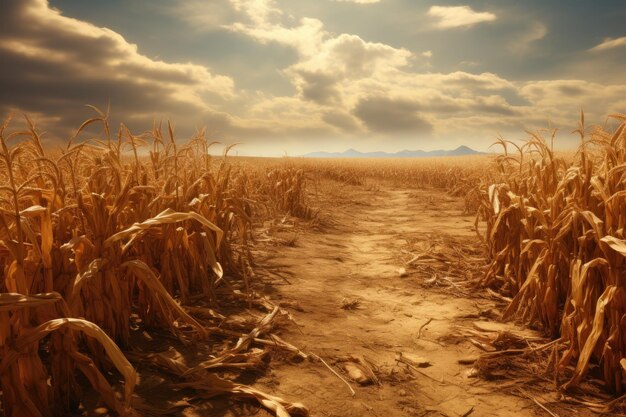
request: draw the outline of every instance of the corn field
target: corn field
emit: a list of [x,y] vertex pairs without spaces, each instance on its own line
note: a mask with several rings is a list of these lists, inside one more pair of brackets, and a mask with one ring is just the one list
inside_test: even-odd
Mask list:
[[[535,133],[522,145],[499,139],[500,155],[429,160],[263,160],[240,158],[210,157],[211,146],[202,130],[181,146],[171,125],[155,125],[150,131],[135,135],[123,124],[113,133],[107,115],[96,109],[96,116],[83,123],[60,151],[45,150],[38,130],[28,118],[25,129],[14,129],[10,118],[0,126],[0,386],[5,417],[55,416],[78,412],[85,389],[81,381],[87,381],[110,410],[121,416],[143,415],[134,390],[138,382],[137,366],[150,366],[179,380],[177,387],[194,389],[205,398],[223,395],[254,399],[280,417],[308,414],[306,408],[239,383],[216,372],[221,369],[248,370],[258,365],[270,345],[307,357],[295,347],[272,333],[276,319],[288,315],[253,289],[256,263],[252,251],[255,224],[267,216],[278,214],[310,220],[319,214],[309,201],[308,184],[323,177],[345,185],[362,186],[372,179],[408,186],[446,189],[450,195],[465,197],[465,212],[476,213],[476,230],[485,244],[488,262],[479,284],[511,298],[503,317],[538,327],[561,345],[556,372],[566,378],[562,389],[577,388],[591,369],[600,375],[609,391],[623,394],[626,371],[626,202],[626,115],[613,116],[620,124],[616,128],[586,127],[582,116],[579,128],[580,146],[574,155],[560,154],[553,149],[554,132]],[[230,340],[204,362],[192,368],[157,351],[138,351],[133,344],[133,332],[156,328],[166,329],[170,336],[186,345],[216,336]],[[233,302],[259,306],[266,314],[253,325],[232,324],[219,309]],[[100,136],[90,136],[95,128],[103,130]]]
[[349,178],[377,178],[408,186],[442,188],[452,195],[465,197],[466,212],[476,213],[476,230],[486,247],[488,264],[479,285],[496,290],[512,300],[504,312],[504,319],[516,319],[541,330],[560,344],[555,380],[564,380],[560,388],[568,390],[578,387],[591,368],[604,382],[607,390],[622,395],[626,378],[626,289],[624,281],[626,274],[626,234],[626,115],[612,115],[615,125],[586,127],[582,113],[580,124],[574,132],[581,140],[576,154],[554,151],[555,130],[530,134],[529,140],[522,144],[500,139],[496,143],[499,154],[490,157],[440,158],[422,161],[410,160],[323,160],[308,168],[322,176],[350,183]]
[[[55,153],[44,150],[37,128],[28,120],[26,130],[11,130],[10,118],[0,127],[0,314],[0,386],[5,417],[53,416],[77,411],[83,391],[75,373],[79,370],[110,409],[119,415],[134,415],[133,392],[139,378],[123,351],[132,351],[131,334],[132,329],[165,328],[183,343],[208,339],[213,332],[225,333],[238,340],[203,368],[187,369],[154,353],[133,354],[135,362],[155,363],[175,375],[188,377],[190,385],[210,396],[225,394],[256,398],[279,415],[307,413],[304,408],[219,377],[206,369],[243,366],[265,352],[250,346],[272,328],[273,319],[282,312],[265,302],[269,314],[247,335],[240,330],[228,333],[227,327],[211,329],[225,318],[217,312],[224,293],[251,303],[260,297],[249,289],[255,263],[249,249],[253,219],[266,206],[291,214],[311,217],[313,213],[303,194],[306,180],[303,174],[275,166],[257,169],[254,181],[263,185],[267,202],[256,201],[250,173],[229,163],[226,153],[219,163],[210,159],[208,142],[201,131],[183,146],[177,144],[172,126],[155,126],[151,131],[136,135],[123,125],[113,135],[106,115],[96,109],[97,116],[84,122],[62,150]],[[112,370],[124,380],[121,396],[108,376]],[[95,139],[86,134],[97,125],[104,133]],[[191,300],[203,299],[204,307],[190,306]],[[199,316],[210,317],[201,323]]]
[[500,179],[481,189],[481,204],[478,215],[486,224],[484,235],[490,262],[481,284],[498,290],[513,299],[503,314],[505,318],[517,318],[526,323],[537,326],[564,346],[555,371],[567,379],[561,387],[566,390],[578,386],[590,369],[598,365],[597,371],[610,391],[623,394],[626,368],[626,262],[626,243],[624,229],[626,222],[626,116],[615,114],[612,118],[622,124],[610,131],[600,127],[586,128],[583,115],[577,132],[581,144],[575,155],[559,156],[553,149],[552,143],[555,132],[536,133],[522,146],[503,140],[498,141],[503,151],[496,161]]
[[480,188],[487,185],[494,180],[490,160],[486,155],[454,157],[375,159],[363,158],[338,160],[334,159],[302,160],[294,160],[296,164],[315,178],[327,178],[348,185],[367,185],[368,180],[375,182],[385,181],[394,186],[412,188],[429,188],[445,190],[452,196],[465,198],[465,213],[475,214],[481,204]]

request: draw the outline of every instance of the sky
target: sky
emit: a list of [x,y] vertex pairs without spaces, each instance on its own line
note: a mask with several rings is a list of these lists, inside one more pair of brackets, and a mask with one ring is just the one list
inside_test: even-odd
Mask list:
[[50,146],[64,143],[84,120],[94,115],[88,104],[109,110],[113,126],[123,121],[136,135],[152,127],[153,122],[171,120],[181,142],[205,126],[210,139],[237,144],[241,154],[268,156],[297,155],[313,151],[341,151],[352,147],[364,151],[383,151],[451,149],[463,144],[484,151],[500,135],[509,139],[524,139],[526,130],[560,127],[559,145],[564,148],[575,146],[577,138],[569,133],[576,128],[582,108],[587,122],[605,123],[607,114],[626,111],[626,3],[622,0],[482,0],[457,2],[442,0],[106,0],[1,0],[0,5],[0,115],[28,113]]

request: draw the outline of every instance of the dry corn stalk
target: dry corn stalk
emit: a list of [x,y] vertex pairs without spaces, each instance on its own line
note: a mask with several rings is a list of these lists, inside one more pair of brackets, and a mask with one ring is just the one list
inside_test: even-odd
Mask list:
[[[6,303],[0,310],[0,345],[3,361],[2,385],[4,413],[13,416],[57,415],[78,407],[80,396],[73,369],[81,369],[108,405],[120,414],[129,413],[130,396],[134,385],[134,372],[115,344],[128,349],[132,314],[138,314],[140,326],[165,326],[184,341],[191,337],[208,337],[208,330],[186,311],[185,305],[200,296],[212,307],[218,307],[218,290],[238,292],[242,286],[252,298],[249,281],[254,263],[249,247],[252,219],[256,205],[251,176],[263,177],[259,171],[248,172],[231,164],[225,155],[220,164],[214,163],[208,153],[210,144],[201,131],[183,146],[176,142],[172,125],[154,127],[151,131],[136,135],[122,124],[116,136],[111,132],[107,114],[95,108],[96,116],[84,122],[59,153],[45,151],[35,126],[26,118],[26,129],[8,132],[10,118],[0,128],[0,295]],[[297,211],[306,217],[308,209],[302,207],[304,176],[279,169],[276,175],[295,178],[280,209]],[[100,369],[109,368],[112,362],[126,379],[124,402],[120,403]],[[48,349],[53,359],[45,365],[38,354]],[[102,126],[101,137],[83,139]],[[149,158],[142,157],[139,148],[150,146]],[[78,348],[86,348],[90,356],[79,353]],[[55,296],[33,294],[57,292]]]
[[626,115],[613,115],[621,123],[612,133],[596,126],[589,137],[582,115],[580,127],[575,131],[580,135],[581,144],[575,157],[568,160],[555,154],[552,148],[553,131],[550,142],[538,134],[531,134],[530,140],[522,146],[515,145],[516,155],[507,153],[512,142],[501,140],[504,151],[498,162],[501,175],[501,181],[483,190],[480,215],[486,220],[485,239],[492,262],[481,284],[499,289],[514,298],[505,312],[505,317],[517,316],[528,322],[540,324],[550,336],[568,342],[568,348],[560,358],[558,371],[571,364],[576,368],[565,385],[566,389],[579,384],[593,361],[600,364],[602,376],[608,388],[618,393],[623,392],[625,379],[620,363],[626,356],[626,297],[624,275],[626,271],[626,236],[624,232],[626,223],[626,176]]

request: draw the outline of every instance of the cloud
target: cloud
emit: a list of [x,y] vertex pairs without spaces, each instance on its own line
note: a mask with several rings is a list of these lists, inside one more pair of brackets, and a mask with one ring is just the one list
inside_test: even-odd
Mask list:
[[626,37],[621,37],[617,38],[604,38],[603,42],[588,50],[590,51],[595,52],[605,51],[612,49],[626,46]]
[[174,4],[163,8],[164,13],[177,16],[190,23],[197,29],[209,30],[217,28],[227,24],[232,24],[237,20],[238,16],[237,10],[227,1],[221,0],[214,1],[196,0],[186,0],[184,1],[174,2]]
[[515,40],[508,46],[513,52],[518,53],[524,53],[528,52],[531,47],[533,43],[544,38],[548,32],[547,27],[543,23],[539,22],[534,22],[528,30],[524,32]]
[[[234,76],[217,73],[207,66],[186,62],[168,62],[150,58],[140,52],[140,48],[112,30],[67,17],[43,0],[6,0],[0,3],[0,77],[0,114],[10,110],[26,111],[51,133],[64,138],[90,113],[77,111],[86,103],[105,105],[110,98],[113,113],[141,129],[149,128],[154,118],[171,118],[181,127],[195,128],[204,125],[219,139],[245,141],[262,150],[290,145],[301,149],[308,140],[314,146],[336,145],[344,139],[375,144],[392,137],[394,146],[411,146],[418,137],[425,141],[444,138],[491,138],[498,132],[522,131],[526,127],[543,127],[548,119],[558,125],[570,127],[575,124],[579,109],[583,106],[590,120],[599,120],[612,111],[623,111],[626,86],[622,84],[608,85],[577,80],[550,80],[514,81],[493,72],[477,71],[472,61],[461,62],[464,71],[438,72],[427,67],[434,53],[424,47],[414,52],[398,45],[370,41],[354,34],[330,32],[321,20],[287,14],[274,0],[224,0],[212,2],[209,9],[197,10],[198,24],[202,22],[202,10],[214,9],[220,15],[211,24],[214,30],[228,31],[261,51],[281,49],[262,47],[271,43],[284,47],[290,60],[276,70],[288,87],[278,93],[262,85],[252,90],[237,88]],[[462,13],[438,15],[441,27],[466,27],[496,18],[490,13],[478,13],[465,6],[438,9],[462,9]],[[548,31],[538,22],[515,44],[519,51],[527,49]],[[583,54],[590,60],[595,55]]]
[[343,34],[333,38],[326,39],[317,46],[317,50],[312,54],[302,53],[300,61],[286,69],[285,73],[291,80],[304,99],[313,99],[321,103],[347,103],[355,94],[359,96],[360,92],[349,88],[361,80],[385,78],[387,74],[408,65],[412,55],[408,50],[394,48],[384,44],[367,42],[354,35]]
[[437,19],[434,27],[441,29],[445,29],[463,27],[470,27],[477,24],[496,20],[496,14],[489,12],[476,12],[469,6],[431,6],[428,12],[428,15]]
[[[0,67],[0,111],[18,110],[47,116],[47,120],[56,120],[52,134],[65,138],[89,113],[77,112],[87,103],[105,106],[109,100],[115,113],[150,123],[154,117],[169,115],[191,123],[214,122],[218,130],[230,124],[233,119],[207,103],[229,100],[234,94],[234,83],[231,77],[215,74],[206,67],[189,63],[172,63],[151,59],[139,53],[137,46],[128,42],[117,32],[62,15],[58,10],[50,8],[46,0],[6,0],[0,7],[0,59],[3,63]],[[200,116],[191,119],[191,114]]]
[[478,64],[480,63],[473,61],[466,60],[459,62],[458,66],[463,67],[471,68],[480,66],[482,64]]
[[338,128],[343,131],[349,133],[353,133],[356,131],[362,131],[363,130],[358,121],[354,116],[348,113],[341,111],[333,110],[329,110],[322,115],[323,121]]
[[360,100],[357,104],[354,110],[354,115],[364,122],[370,130],[377,132],[394,133],[399,132],[422,133],[429,133],[432,129],[432,125],[423,116],[418,113],[420,107],[419,104],[413,101],[402,99],[392,99],[385,97],[371,97]]
[[[284,15],[273,0],[248,0],[250,8],[243,0],[238,0],[238,6],[243,15],[237,24],[229,26],[229,30],[245,34],[261,43],[273,42],[292,48],[297,54],[297,61],[281,71],[296,89],[296,97],[268,97],[254,105],[254,116],[261,120],[274,120],[276,124],[301,123],[300,128],[309,131],[318,123],[344,135],[362,138],[370,136],[427,137],[465,133],[494,135],[500,130],[523,129],[525,123],[539,123],[549,117],[553,122],[567,125],[575,122],[576,108],[592,102],[600,114],[608,106],[587,93],[597,86],[578,80],[544,84],[540,81],[527,83],[510,81],[494,73],[459,71],[447,73],[417,71],[413,63],[417,60],[430,58],[433,52],[414,53],[406,49],[369,41],[355,35],[329,33],[320,20],[303,18],[296,20]],[[547,28],[538,22],[527,35],[519,40],[518,48],[523,49],[546,34]],[[457,18],[454,25],[495,19],[479,13],[473,20]],[[554,102],[547,102],[544,94],[555,96]],[[464,62],[469,67],[479,64]],[[608,94],[604,89],[600,96]],[[507,98],[518,104],[513,105]]]
[[335,103],[339,100],[340,93],[337,87],[337,80],[333,75],[322,72],[315,72],[304,69],[297,72],[299,79],[295,83],[301,95],[306,100],[310,100],[325,105],[329,105]]
[[238,22],[228,26],[230,30],[248,35],[253,38],[262,43],[274,42],[288,46],[292,46],[304,54],[311,54],[315,52],[324,34],[322,22],[317,19],[309,18],[302,18],[297,26],[288,28],[278,24],[274,24],[260,18],[264,14],[269,14],[269,12],[256,12],[260,7],[248,7],[241,5],[239,10],[245,10],[247,15],[253,20],[252,24]]
[[626,96],[626,85],[606,85],[580,80],[545,80],[526,83],[519,88],[520,95],[541,110],[550,114],[566,116],[577,113],[583,106],[586,112],[593,114],[599,118],[604,117],[608,106],[621,100]]

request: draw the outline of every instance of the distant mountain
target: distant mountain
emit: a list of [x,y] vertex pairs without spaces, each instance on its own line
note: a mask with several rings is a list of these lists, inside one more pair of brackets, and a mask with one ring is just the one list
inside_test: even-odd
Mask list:
[[460,146],[453,150],[437,150],[429,151],[417,150],[415,151],[405,150],[394,153],[382,152],[383,151],[373,152],[361,152],[351,148],[343,152],[313,152],[302,155],[303,157],[316,158],[411,158],[426,157],[449,156],[458,156],[483,154],[482,152],[476,151],[466,146]]

